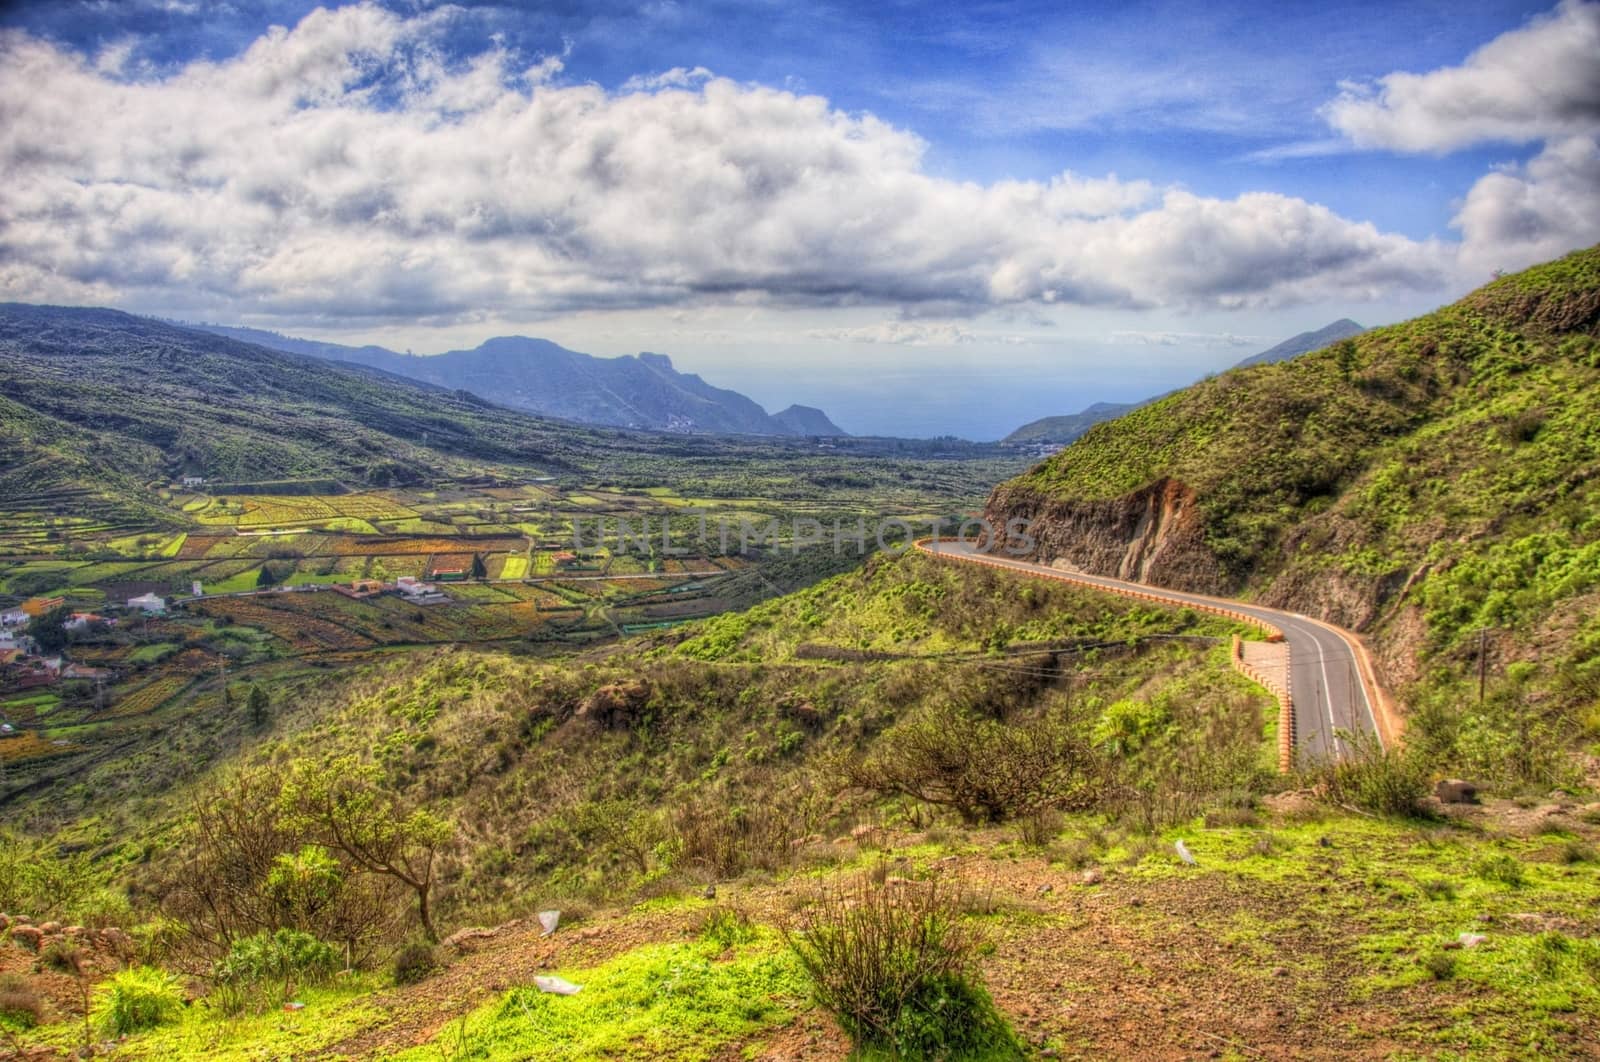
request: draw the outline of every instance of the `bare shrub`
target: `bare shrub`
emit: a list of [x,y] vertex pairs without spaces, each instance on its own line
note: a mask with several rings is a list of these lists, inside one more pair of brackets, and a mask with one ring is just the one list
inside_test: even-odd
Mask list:
[[975,965],[981,939],[961,918],[962,891],[957,884],[935,881],[895,881],[877,885],[870,876],[858,876],[823,892],[802,914],[800,925],[785,927],[782,934],[809,976],[818,1002],[836,1016],[861,1050],[884,1050],[896,1057],[1020,1057],[1020,1047],[976,976]]
[[953,706],[936,706],[918,717],[887,730],[867,755],[845,768],[850,786],[881,795],[902,795],[956,811],[967,824],[1003,821],[1049,808],[1071,810],[1092,807],[1102,792],[1098,766],[1092,751],[1062,713],[1045,713],[1017,723],[1007,723]]
[[1338,760],[1313,766],[1310,771],[1331,803],[1382,814],[1416,818],[1434,817],[1425,802],[1430,790],[1427,766],[1421,757],[1401,749],[1384,749],[1372,736],[1339,732],[1350,748],[1349,754]]
[[745,806],[727,806],[709,798],[677,807],[671,820],[678,864],[695,867],[720,879],[733,878],[752,868],[771,872],[788,866],[794,855],[796,842],[803,836],[795,819],[774,801]]

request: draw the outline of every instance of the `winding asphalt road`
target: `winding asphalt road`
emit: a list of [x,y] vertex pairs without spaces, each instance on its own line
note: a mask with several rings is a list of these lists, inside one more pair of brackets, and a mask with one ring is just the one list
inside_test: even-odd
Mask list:
[[945,539],[918,541],[917,548],[926,553],[1103,589],[1116,593],[1148,596],[1175,604],[1239,612],[1279,627],[1289,648],[1291,697],[1294,717],[1294,749],[1311,760],[1341,757],[1350,751],[1348,742],[1335,734],[1335,730],[1374,736],[1381,744],[1385,739],[1377,721],[1381,694],[1357,637],[1348,631],[1299,614],[1248,603],[1171,590],[982,552],[973,544]]

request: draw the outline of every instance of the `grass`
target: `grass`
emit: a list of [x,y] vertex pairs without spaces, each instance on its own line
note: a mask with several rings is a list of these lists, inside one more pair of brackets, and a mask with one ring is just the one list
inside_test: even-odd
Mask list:
[[441,1032],[432,1043],[394,1056],[407,1062],[422,1062],[445,1054],[495,1062],[499,1060],[704,1059],[722,1057],[727,1048],[785,1024],[805,1006],[808,989],[797,962],[767,932],[759,941],[734,948],[726,955],[718,945],[697,942],[643,946],[597,967],[557,972],[583,989],[574,996],[549,995],[532,986],[516,988]]

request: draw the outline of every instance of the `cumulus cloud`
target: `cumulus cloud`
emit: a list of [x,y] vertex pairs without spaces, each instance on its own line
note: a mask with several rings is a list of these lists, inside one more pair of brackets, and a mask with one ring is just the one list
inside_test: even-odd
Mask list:
[[114,55],[100,63],[15,31],[0,39],[0,298],[121,303],[172,312],[433,322],[713,301],[980,309],[1055,304],[1253,306],[1437,288],[1447,279],[1449,248],[1385,233],[1299,199],[1262,193],[1222,201],[1143,182],[1065,173],[1050,181],[955,182],[926,172],[920,138],[869,115],[843,113],[823,99],[679,69],[613,93],[592,84],[561,84],[559,57],[530,64],[493,42],[468,61],[445,58],[437,43],[451,9],[409,18],[367,5],[315,11],[291,29],[274,29],[233,59],[130,75]]
[[1501,35],[1470,55],[1462,65],[1420,74],[1396,71],[1371,84],[1352,84],[1324,110],[1330,123],[1359,146],[1414,152],[1446,152],[1487,141],[1526,143],[1593,131],[1600,120],[1600,3],[1564,0],[1557,9],[1522,28]]
[[1504,167],[1476,181],[1452,223],[1462,232],[1462,264],[1480,275],[1494,269],[1519,269],[1600,240],[1600,146],[1595,137],[1570,137],[1551,144],[1525,165]]
[[1539,153],[1525,164],[1501,166],[1472,185],[1451,223],[1462,235],[1457,262],[1469,278],[1481,279],[1491,269],[1517,270],[1600,240],[1600,4],[1591,0],[1565,0],[1554,10],[1494,39],[1456,66],[1423,73],[1392,72],[1371,85],[1351,85],[1323,110],[1328,121],[1356,146],[1416,153],[1444,153],[1479,144],[1543,142]]

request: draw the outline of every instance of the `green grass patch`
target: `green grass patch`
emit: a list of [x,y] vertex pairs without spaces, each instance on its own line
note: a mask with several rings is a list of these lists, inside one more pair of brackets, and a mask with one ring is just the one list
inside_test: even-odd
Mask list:
[[769,937],[720,957],[716,944],[672,944],[643,947],[595,968],[561,973],[568,980],[584,987],[574,996],[547,995],[532,985],[517,988],[441,1032],[435,1042],[396,1056],[414,1062],[438,1058],[441,1051],[481,1060],[707,1059],[725,1056],[730,1046],[782,1025],[805,1006],[808,988],[796,960]]

